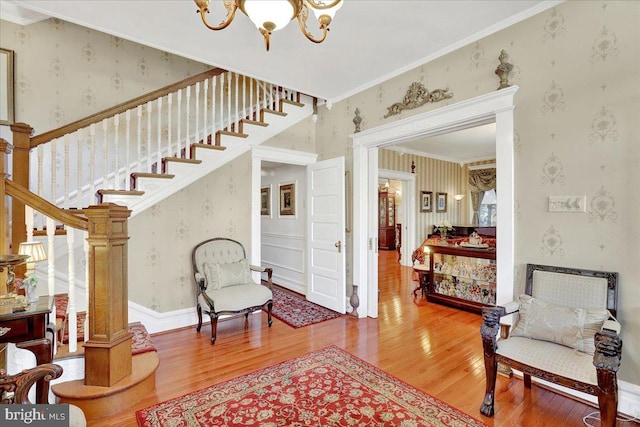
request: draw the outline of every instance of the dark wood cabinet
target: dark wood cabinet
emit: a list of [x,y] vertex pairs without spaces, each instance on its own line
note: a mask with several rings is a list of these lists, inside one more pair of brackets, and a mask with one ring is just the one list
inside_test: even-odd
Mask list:
[[395,199],[394,195],[387,192],[379,192],[379,203],[378,207],[379,217],[379,232],[378,245],[379,249],[388,250],[394,250],[396,246],[395,205]]
[[427,301],[444,304],[474,312],[480,313],[484,306],[494,306],[496,301],[496,251],[492,249],[478,249],[455,246],[446,246],[430,245],[429,270],[427,289]]

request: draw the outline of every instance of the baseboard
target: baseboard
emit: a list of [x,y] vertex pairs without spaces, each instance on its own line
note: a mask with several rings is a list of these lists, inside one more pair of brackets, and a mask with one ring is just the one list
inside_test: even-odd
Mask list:
[[128,304],[129,310],[128,315],[130,323],[138,321],[142,323],[150,334],[196,325],[198,320],[195,307],[160,313],[129,300]]

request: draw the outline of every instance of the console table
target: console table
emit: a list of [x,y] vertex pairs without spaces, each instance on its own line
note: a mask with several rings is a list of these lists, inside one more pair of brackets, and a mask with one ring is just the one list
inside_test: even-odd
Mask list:
[[[51,341],[45,337],[49,320],[49,315],[53,307],[54,296],[40,296],[38,301],[29,305],[25,311],[12,312],[10,306],[6,306],[6,310],[0,310],[0,344],[7,343],[15,343],[16,347],[31,351],[35,356],[37,365],[53,362],[53,347]],[[48,403],[48,383],[43,380],[38,381],[36,385],[36,403]]]

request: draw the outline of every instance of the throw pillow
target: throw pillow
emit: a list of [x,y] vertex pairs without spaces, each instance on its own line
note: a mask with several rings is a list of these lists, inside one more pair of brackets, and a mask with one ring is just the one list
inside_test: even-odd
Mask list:
[[608,317],[608,310],[573,308],[554,305],[527,295],[521,295],[519,298],[520,304],[519,319],[510,336],[522,336],[557,343],[592,355],[595,349],[593,338],[596,332],[601,328],[602,324]]
[[206,281],[207,290],[216,290],[221,288],[221,285],[218,271],[217,264],[214,264],[205,262],[202,266]]
[[220,286],[220,288],[224,287],[252,283],[251,275],[248,260],[244,259],[238,262],[223,264],[216,264]]

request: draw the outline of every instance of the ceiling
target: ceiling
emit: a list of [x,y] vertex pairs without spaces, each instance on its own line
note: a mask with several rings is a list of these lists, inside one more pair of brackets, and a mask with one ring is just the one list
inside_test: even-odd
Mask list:
[[[55,17],[198,61],[285,86],[333,103],[339,101],[558,4],[558,1],[524,0],[459,0],[455,1],[419,0],[346,0],[334,19],[325,43],[313,44],[304,37],[295,21],[272,35],[270,52],[266,52],[263,39],[251,21],[240,10],[228,28],[220,31],[207,30],[203,25],[192,0],[82,0],[76,1],[0,0],[0,18],[24,25],[49,17]],[[408,143],[392,148],[403,152],[432,157],[462,164],[495,157],[494,124]],[[210,0],[210,23],[217,24],[225,17],[221,0]],[[311,16],[308,28],[317,35],[316,20]]]
[[[345,0],[342,8],[337,12],[326,40],[320,44],[311,43],[304,37],[295,21],[272,35],[270,52],[266,52],[263,39],[251,21],[239,10],[233,22],[225,30],[213,31],[204,28],[193,0],[59,0],[53,1],[31,0],[0,0],[1,18],[23,24],[34,20],[34,12],[68,21],[198,61],[285,86],[334,103],[522,20],[555,5],[559,1],[523,0],[445,0]],[[210,23],[216,24],[223,20],[225,11],[220,0],[210,0]],[[312,15],[307,25],[317,37],[317,23]]]

